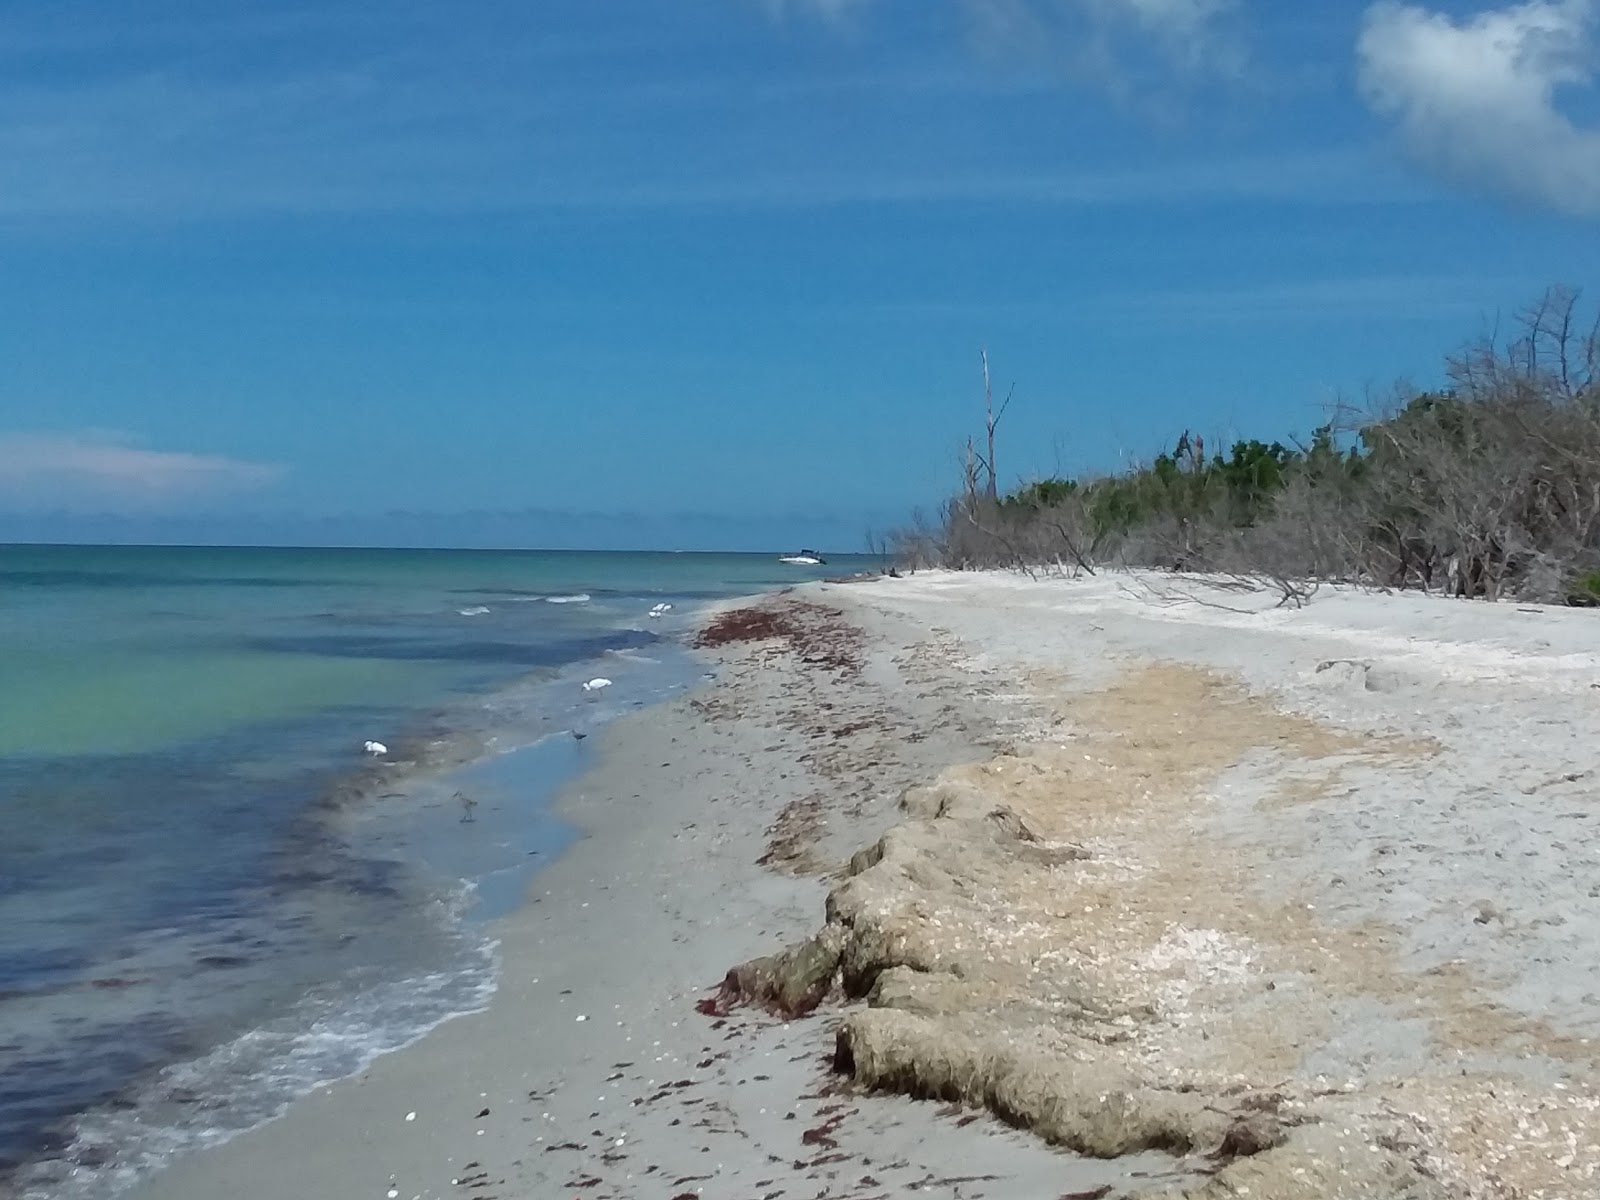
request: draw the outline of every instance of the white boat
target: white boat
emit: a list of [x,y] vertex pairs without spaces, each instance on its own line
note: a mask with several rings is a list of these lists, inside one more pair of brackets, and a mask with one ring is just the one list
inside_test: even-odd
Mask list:
[[819,553],[813,550],[805,549],[797,553],[781,556],[778,561],[788,565],[811,566],[825,565],[826,561]]

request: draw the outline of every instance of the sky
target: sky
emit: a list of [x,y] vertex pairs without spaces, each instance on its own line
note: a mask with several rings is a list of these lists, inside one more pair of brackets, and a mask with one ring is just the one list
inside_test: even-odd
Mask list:
[[998,434],[1001,481],[1102,472],[1152,457],[1188,428],[1213,439],[1305,437],[1336,404],[1439,380],[1444,356],[1557,284],[1600,284],[1600,0],[1485,3],[1241,0],[374,0],[14,0],[0,9],[0,538],[861,549],[864,535],[936,508],[958,480],[960,446],[982,428],[981,350],[1010,405]]

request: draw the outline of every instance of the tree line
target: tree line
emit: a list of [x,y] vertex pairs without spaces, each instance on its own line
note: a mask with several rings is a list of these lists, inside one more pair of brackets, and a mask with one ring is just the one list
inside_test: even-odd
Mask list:
[[1600,605],[1600,314],[1586,319],[1577,290],[1558,286],[1517,314],[1509,336],[1486,335],[1447,359],[1443,388],[1398,390],[1388,402],[1334,417],[1304,440],[1242,440],[1208,451],[1204,436],[1185,431],[1149,462],[1093,478],[1039,478],[1002,492],[994,473],[995,414],[985,372],[987,456],[967,442],[961,484],[933,520],[919,518],[889,539],[902,567],[938,564],[961,569],[1004,567],[1086,573],[1124,566],[1271,579],[1295,600],[1319,580],[1437,591],[1463,596]]

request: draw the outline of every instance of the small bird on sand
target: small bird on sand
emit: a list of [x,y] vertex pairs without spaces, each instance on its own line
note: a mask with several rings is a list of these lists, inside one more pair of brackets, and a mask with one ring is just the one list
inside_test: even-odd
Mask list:
[[457,791],[454,797],[464,810],[460,821],[466,823],[474,820],[473,811],[478,803],[475,799],[461,791]]
[[574,730],[573,729],[572,734],[574,739],[581,742],[583,740],[588,736],[586,733]]
[[612,686],[612,681],[605,678],[595,678],[585,682],[582,686],[582,691],[589,692],[600,690]]
[[372,740],[367,740],[364,744],[364,752],[375,757],[380,757],[388,754],[388,749],[385,744]]

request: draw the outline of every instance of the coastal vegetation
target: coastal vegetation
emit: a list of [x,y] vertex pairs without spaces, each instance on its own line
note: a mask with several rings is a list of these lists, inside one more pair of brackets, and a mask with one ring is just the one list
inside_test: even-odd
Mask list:
[[1442,387],[1399,387],[1385,399],[1334,413],[1307,438],[1243,439],[1215,448],[1200,432],[1184,431],[1150,461],[1101,476],[1036,478],[1002,492],[994,470],[994,415],[985,356],[986,454],[966,443],[962,484],[935,520],[919,519],[891,539],[901,566],[1002,567],[1082,573],[1132,566],[1273,580],[1296,603],[1320,580],[1439,591],[1461,596],[1600,605],[1600,316],[1588,313],[1576,289],[1557,287],[1517,314],[1510,336],[1486,335],[1447,359]]

